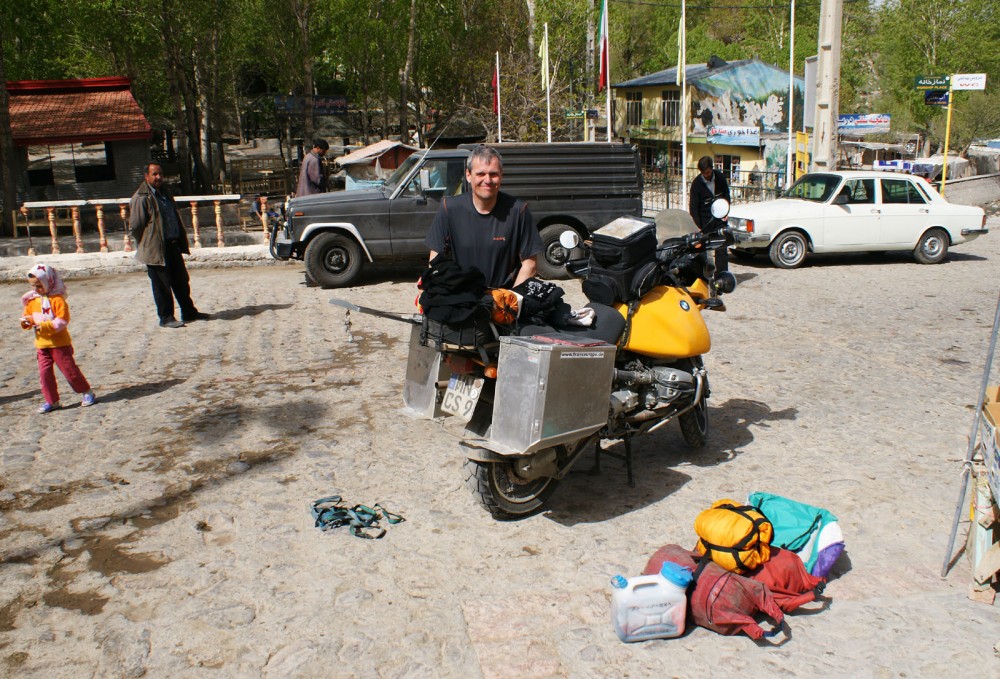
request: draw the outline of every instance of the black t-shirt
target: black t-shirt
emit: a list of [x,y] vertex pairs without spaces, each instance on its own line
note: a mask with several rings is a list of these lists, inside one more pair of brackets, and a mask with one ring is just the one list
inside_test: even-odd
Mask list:
[[431,251],[450,254],[459,266],[477,268],[485,275],[487,287],[511,287],[522,260],[539,254],[544,248],[530,211],[524,202],[500,191],[496,204],[490,213],[482,216],[474,207],[471,193],[444,199],[425,240],[425,244]]

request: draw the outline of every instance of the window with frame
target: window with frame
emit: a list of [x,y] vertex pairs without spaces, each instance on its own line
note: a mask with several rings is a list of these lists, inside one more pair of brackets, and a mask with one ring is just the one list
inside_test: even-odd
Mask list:
[[839,194],[847,197],[847,204],[875,204],[875,179],[854,179],[846,181]]
[[925,204],[926,200],[917,188],[911,181],[903,179],[881,179],[882,195],[882,202],[885,204]]
[[737,155],[726,155],[720,154],[714,156],[714,167],[722,172],[728,177],[732,177],[734,172],[738,173],[740,167],[741,157]]
[[664,90],[661,95],[661,126],[674,127],[680,126],[681,122],[680,109],[680,90]]
[[642,125],[642,91],[626,92],[626,125],[630,127],[636,127]]
[[28,165],[27,172],[29,186],[45,186],[107,181],[114,181],[116,177],[111,144],[106,142],[37,146],[28,146]]

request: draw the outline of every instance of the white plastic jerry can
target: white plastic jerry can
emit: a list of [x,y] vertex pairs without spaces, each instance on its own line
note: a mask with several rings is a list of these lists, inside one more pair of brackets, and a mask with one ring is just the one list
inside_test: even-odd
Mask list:
[[665,560],[659,574],[640,576],[627,579],[618,574],[612,578],[612,624],[619,638],[626,643],[658,638],[672,638],[680,636],[685,629],[687,602],[686,590],[692,579],[691,570]]

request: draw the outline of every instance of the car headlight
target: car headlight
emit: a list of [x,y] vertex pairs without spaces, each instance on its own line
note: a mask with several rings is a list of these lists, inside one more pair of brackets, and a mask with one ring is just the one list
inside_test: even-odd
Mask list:
[[736,230],[752,233],[754,228],[754,222],[752,219],[748,219],[730,216],[729,221],[730,226]]

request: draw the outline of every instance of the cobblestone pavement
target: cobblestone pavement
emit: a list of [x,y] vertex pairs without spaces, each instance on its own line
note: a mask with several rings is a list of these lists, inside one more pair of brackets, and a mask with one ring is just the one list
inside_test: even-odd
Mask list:
[[[0,381],[0,677],[433,677],[788,676],[917,677],[1000,675],[994,645],[1000,637],[996,608],[969,600],[970,567],[959,555],[947,578],[939,578],[996,304],[1000,237],[995,233],[954,250],[947,264],[922,267],[903,255],[820,257],[801,270],[779,271],[763,261],[733,264],[742,286],[727,299],[728,312],[710,314],[711,434],[706,449],[688,450],[674,423],[636,441],[637,485],[630,490],[621,467],[606,463],[600,477],[586,474],[587,459],[562,482],[547,511],[523,521],[499,524],[478,508],[463,483],[462,460],[450,427],[406,418],[399,409],[408,328],[391,320],[346,313],[328,303],[333,296],[394,312],[413,309],[415,269],[376,271],[363,287],[334,291],[304,286],[301,265],[192,270],[193,298],[213,319],[178,329],[157,328],[148,281],[142,272],[74,278],[68,282],[76,356],[101,402],[83,410],[60,377],[65,409],[45,416],[34,413],[40,397],[31,338],[17,327],[22,283],[1,283]],[[627,645],[618,642],[609,623],[610,576],[637,574],[662,543],[694,544],[693,517],[715,500],[758,490],[779,493],[831,509],[842,520],[848,549],[826,591],[831,601],[821,612],[788,616],[792,636],[775,647],[694,628],[680,639]],[[380,503],[406,517],[380,540],[361,540],[341,531],[323,534],[311,524],[309,501],[337,493],[350,503]],[[581,301],[578,284],[568,282],[567,295]]]

